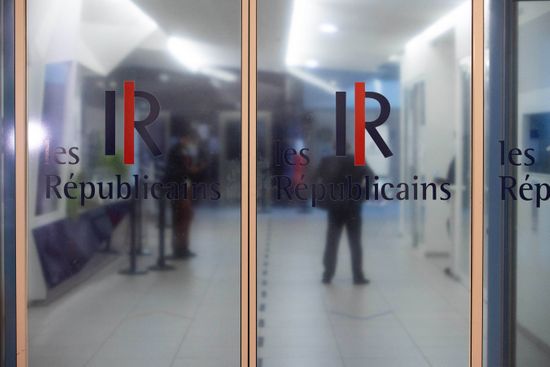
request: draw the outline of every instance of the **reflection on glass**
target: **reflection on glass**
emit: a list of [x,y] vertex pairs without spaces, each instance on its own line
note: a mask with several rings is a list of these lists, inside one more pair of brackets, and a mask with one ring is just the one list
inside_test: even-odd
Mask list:
[[[548,155],[550,143],[550,105],[549,101],[550,85],[546,64],[547,57],[550,53],[548,38],[550,34],[550,5],[546,2],[519,3],[518,13],[519,21],[518,35],[517,138],[515,146],[523,151],[530,149],[531,159],[523,159],[527,164],[519,166],[517,170],[517,185],[527,182],[540,187],[549,184],[550,170]],[[519,197],[516,202],[517,220],[515,224],[516,264],[516,366],[546,366],[550,364],[550,320],[548,316],[548,305],[550,301],[550,287],[547,281],[550,275],[548,240],[550,236],[546,224],[550,212],[544,199],[545,195],[542,191],[538,196],[540,200],[523,200]]]
[[[5,332],[4,327],[5,323],[4,302],[5,298],[4,293],[4,261],[5,257],[4,246],[5,220],[3,216],[0,216],[0,232],[3,236],[0,236],[0,364],[5,364]],[[6,60],[5,53],[7,47],[3,44],[0,48],[0,132],[0,136],[3,143],[0,146],[2,156],[5,157],[5,142],[7,142],[5,121],[7,117],[5,110],[6,95],[8,90],[12,89],[6,80],[5,69]],[[0,205],[2,213],[6,213],[4,197],[5,190],[4,183],[4,158],[0,162]],[[0,28],[4,33],[4,4],[0,3]]]
[[427,1],[420,7],[409,1],[304,1],[276,2],[259,0],[258,85],[258,278],[258,355],[263,366],[468,366],[469,349],[469,255],[470,181],[469,172],[470,132],[470,3],[461,1]]
[[55,0],[50,2],[29,1],[29,89],[28,101],[29,159],[29,346],[30,366],[194,366],[211,365],[238,366],[240,358],[240,246],[239,241],[240,139],[240,68],[240,1],[187,3],[151,2],[140,0],[94,1]]

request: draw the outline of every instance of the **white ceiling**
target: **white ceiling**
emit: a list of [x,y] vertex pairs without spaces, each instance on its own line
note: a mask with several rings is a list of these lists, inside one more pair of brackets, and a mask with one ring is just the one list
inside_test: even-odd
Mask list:
[[[298,16],[299,44],[297,58],[303,60],[316,59],[321,67],[340,69],[372,70],[388,60],[389,56],[400,52],[407,41],[449,12],[464,2],[463,0],[298,0],[304,2],[306,10],[303,16]],[[240,58],[240,0],[133,0],[154,19],[166,34],[191,38],[217,48],[215,63],[219,65],[238,66]],[[285,68],[289,35],[293,16],[294,0],[258,0],[258,48],[260,69],[281,70]],[[334,34],[325,34],[318,31],[319,24],[327,22],[334,23],[340,30]]]
[[[154,19],[168,37],[180,37],[195,42],[206,53],[212,66],[228,66],[238,68],[240,64],[240,43],[241,39],[240,32],[240,0],[133,0],[141,9]],[[154,42],[145,46],[165,49],[165,42]]]
[[50,0],[46,2],[38,0],[29,0],[28,5],[29,62],[31,66],[35,64],[75,60],[92,70],[100,74],[106,75],[118,65],[129,55],[153,35],[158,32],[158,28],[154,21],[140,10],[131,0]]
[[[347,69],[369,71],[374,71],[392,55],[400,53],[407,41],[428,27],[440,18],[462,4],[464,0],[334,0],[296,0],[292,22],[288,57],[293,64],[303,65],[309,60],[316,60],[321,67],[332,69]],[[324,23],[335,24],[339,29],[338,33],[328,34],[321,32],[318,28]]]
[[[49,61],[71,57],[105,75],[123,61],[133,62],[126,57],[139,49],[160,51],[167,56],[167,41],[170,36],[191,40],[199,46],[210,66],[239,68],[240,64],[240,0],[52,0],[48,2],[29,0],[29,28],[31,51],[35,50]],[[283,71],[287,66],[289,35],[292,45],[290,55],[299,66],[311,59],[317,60],[321,68],[372,71],[403,49],[406,42],[465,1],[463,0],[258,0],[258,43],[259,69]],[[318,30],[319,25],[326,22],[336,25],[340,30],[334,34],[325,34]],[[163,67],[162,58],[147,60],[135,57],[142,62]],[[301,13],[294,12],[296,2],[303,4]],[[52,49],[57,53],[53,58]],[[146,55],[156,55],[153,51]]]

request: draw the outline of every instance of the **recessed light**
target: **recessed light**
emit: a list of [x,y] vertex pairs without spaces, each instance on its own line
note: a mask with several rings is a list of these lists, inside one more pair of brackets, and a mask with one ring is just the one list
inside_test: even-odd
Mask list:
[[48,137],[47,131],[41,121],[34,120],[30,120],[28,124],[28,149],[32,151],[37,150],[44,144],[44,142]]
[[319,26],[319,30],[324,33],[330,34],[334,34],[335,33],[339,30],[337,26],[331,23],[324,23]]

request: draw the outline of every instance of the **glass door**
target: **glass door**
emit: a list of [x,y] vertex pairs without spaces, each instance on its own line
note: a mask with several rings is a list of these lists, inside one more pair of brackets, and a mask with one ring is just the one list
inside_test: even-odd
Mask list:
[[549,148],[548,129],[550,120],[548,96],[550,84],[545,65],[550,49],[548,43],[550,12],[550,1],[489,1],[488,38],[487,88],[488,104],[487,108],[485,177],[486,181],[486,262],[485,285],[486,353],[485,366],[547,366],[550,362],[550,326],[547,306],[550,299],[550,289],[546,280],[550,274],[548,270],[548,232],[545,223],[548,218],[547,204],[550,172],[547,166]]
[[258,0],[258,136],[257,289],[258,366],[468,366],[470,349],[470,190],[470,135],[471,3],[467,1],[423,1],[421,6],[411,1],[297,1],[281,2]]
[[[548,263],[550,256],[550,233],[546,224],[550,217],[550,210],[548,206],[550,183],[550,78],[547,71],[547,61],[550,54],[550,1],[517,2],[517,35],[515,48],[516,56],[516,76],[517,83],[514,91],[516,114],[510,123],[514,124],[515,139],[508,141],[507,150],[516,149],[522,153],[516,163],[509,160],[504,163],[516,166],[516,175],[506,179],[506,199],[512,201],[516,212],[513,236],[515,247],[515,285],[516,293],[514,309],[515,333],[515,366],[550,366],[550,318],[548,314],[548,306],[550,302],[550,267]],[[533,188],[531,196],[529,187]]]
[[28,51],[28,174],[28,366],[103,366],[240,366],[240,250],[241,84],[241,1],[157,2],[138,0],[62,0],[48,1],[28,0]]
[[[245,0],[153,3],[142,0],[29,0],[16,2],[15,98],[17,166],[13,157],[1,161],[0,184],[18,182],[2,194],[17,233],[2,237],[5,282],[8,367],[44,366],[332,366],[479,366],[481,343],[481,242],[480,192],[479,157],[484,154],[474,142],[480,135],[479,102],[481,53],[474,29],[483,23],[483,0],[425,0],[421,4],[404,1]],[[14,62],[2,54],[4,68]],[[3,119],[11,105],[2,104]],[[15,202],[23,204],[24,210],[15,211]],[[488,256],[502,266],[501,258]]]

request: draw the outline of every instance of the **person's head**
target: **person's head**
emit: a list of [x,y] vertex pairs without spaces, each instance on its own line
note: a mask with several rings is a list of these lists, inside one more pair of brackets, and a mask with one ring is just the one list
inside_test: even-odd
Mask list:
[[175,116],[172,120],[172,127],[174,130],[179,143],[183,145],[188,145],[196,142],[198,136],[197,133],[193,127],[184,117],[180,116]]
[[198,135],[196,131],[192,128],[190,128],[180,134],[179,139],[180,144],[185,145],[185,146],[194,145],[198,143]]

